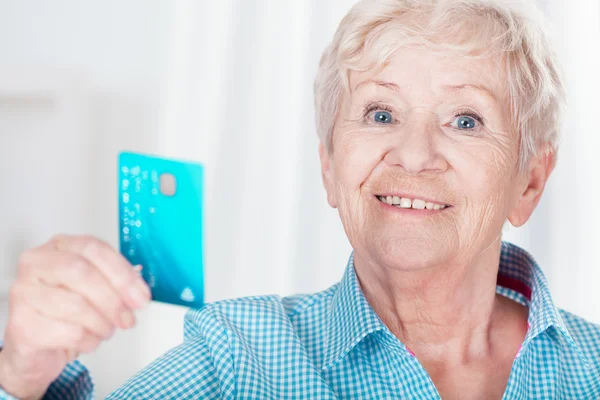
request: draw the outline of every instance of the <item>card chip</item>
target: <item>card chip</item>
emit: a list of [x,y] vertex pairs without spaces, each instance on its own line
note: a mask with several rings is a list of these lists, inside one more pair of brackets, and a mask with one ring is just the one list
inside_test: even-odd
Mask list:
[[160,175],[160,192],[165,196],[174,196],[176,192],[176,179],[174,175],[169,173],[164,173]]

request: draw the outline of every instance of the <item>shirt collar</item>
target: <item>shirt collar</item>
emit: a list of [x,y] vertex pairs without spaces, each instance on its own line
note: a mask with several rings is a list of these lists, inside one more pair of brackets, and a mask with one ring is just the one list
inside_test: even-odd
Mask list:
[[363,294],[354,269],[354,253],[351,253],[344,276],[334,292],[329,309],[329,313],[327,321],[326,344],[326,350],[322,368],[327,369],[339,361],[358,343],[371,333],[386,328],[366,299]]
[[[511,298],[529,307],[529,328],[522,347],[526,348],[530,341],[543,332],[553,327],[586,365],[588,361],[573,339],[552,299],[546,279],[541,269],[529,253],[515,245],[502,241],[497,287],[498,291],[509,290]],[[354,268],[354,253],[350,257],[343,277],[334,292],[328,312],[325,352],[322,368],[327,369],[338,362],[366,337],[374,332],[381,331],[391,334],[367,301],[360,287]],[[412,355],[409,349],[396,339],[400,349],[407,355]]]
[[529,307],[529,315],[528,320],[529,328],[521,348],[526,348],[529,343],[536,337],[549,329],[555,329],[577,355],[585,365],[589,364],[588,360],[572,337],[561,315],[552,298],[546,278],[542,270],[532,256],[525,250],[513,244],[506,242],[502,242],[498,277],[497,290],[508,289],[514,293],[516,297],[509,296]]

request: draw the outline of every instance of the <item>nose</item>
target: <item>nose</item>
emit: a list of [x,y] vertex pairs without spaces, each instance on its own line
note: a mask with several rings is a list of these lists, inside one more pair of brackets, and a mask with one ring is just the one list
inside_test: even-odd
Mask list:
[[435,173],[444,172],[447,168],[447,163],[443,156],[439,150],[439,130],[438,117],[429,112],[422,112],[417,112],[407,113],[404,123],[401,123],[398,129],[394,134],[393,144],[384,157],[384,161],[389,165],[402,167],[409,174]]

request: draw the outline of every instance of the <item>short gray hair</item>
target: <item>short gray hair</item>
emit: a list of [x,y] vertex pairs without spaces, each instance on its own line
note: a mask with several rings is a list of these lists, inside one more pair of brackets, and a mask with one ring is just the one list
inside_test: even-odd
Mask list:
[[[343,90],[349,91],[348,77],[351,70],[364,71],[383,64],[400,47],[412,44],[422,45],[435,50],[458,52],[466,57],[488,57],[498,53],[505,59],[511,112],[511,124],[520,136],[520,151],[519,158],[521,168],[544,145],[550,145],[549,150],[557,151],[566,98],[561,69],[548,37],[546,22],[540,10],[529,0],[359,0],[341,22],[331,42],[322,55],[314,85],[317,132],[321,142],[330,151],[335,122]],[[440,38],[452,38],[452,42]]]

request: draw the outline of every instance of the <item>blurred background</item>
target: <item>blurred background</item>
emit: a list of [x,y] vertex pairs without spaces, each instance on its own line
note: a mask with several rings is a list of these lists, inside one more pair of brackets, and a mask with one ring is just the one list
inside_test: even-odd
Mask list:
[[[56,232],[93,234],[118,247],[118,234],[116,161],[119,150],[131,150],[203,162],[206,166],[206,293],[208,301],[255,294],[313,292],[330,286],[341,278],[350,249],[336,212],[327,206],[320,179],[312,99],[312,82],[321,52],[354,0],[171,0],[114,0],[92,1],[62,0],[0,0],[0,329],[6,324],[6,293],[15,276],[17,258],[22,251],[45,242]],[[600,323],[600,259],[598,255],[600,208],[596,204],[600,196],[600,131],[598,122],[600,87],[600,8],[598,0],[546,0],[538,2],[554,26],[553,38],[566,70],[570,104],[558,166],[532,219],[523,229],[511,229],[505,237],[531,251],[545,270],[558,306]],[[168,349],[181,342],[184,308],[153,303],[141,313],[137,328],[118,335],[92,355],[80,357],[93,374],[101,398]]]

